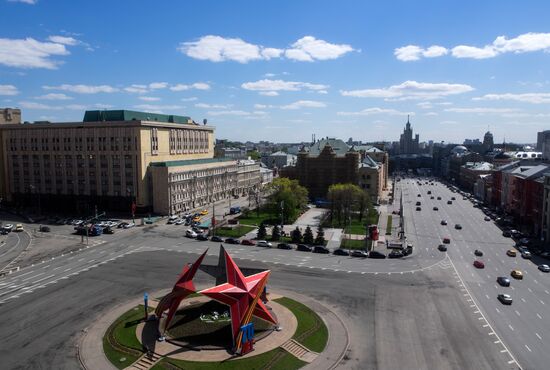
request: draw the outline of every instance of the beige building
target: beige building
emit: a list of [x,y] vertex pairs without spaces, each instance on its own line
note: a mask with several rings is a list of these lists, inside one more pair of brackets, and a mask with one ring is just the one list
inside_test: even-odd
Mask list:
[[128,210],[133,200],[140,210],[153,210],[153,183],[148,170],[150,163],[176,161],[182,161],[213,158],[214,127],[196,124],[188,117],[157,114],[123,110],[118,111],[87,111],[83,122],[18,124],[0,125],[2,176],[0,190],[4,192],[6,200],[15,204],[28,205],[40,200],[45,208],[59,209],[63,207],[74,210],[91,210],[95,205],[103,209]]
[[237,163],[237,183],[234,191],[234,195],[241,196],[245,196],[255,192],[260,188],[261,184],[260,165],[260,161],[255,161],[251,159],[246,159],[244,160],[239,160]]
[[8,108],[0,108],[0,124],[13,123],[17,123],[15,124],[21,123],[21,113],[20,109]]
[[379,203],[385,183],[385,176],[384,165],[375,161],[368,154],[359,165],[358,174],[358,186],[369,194],[373,203]]

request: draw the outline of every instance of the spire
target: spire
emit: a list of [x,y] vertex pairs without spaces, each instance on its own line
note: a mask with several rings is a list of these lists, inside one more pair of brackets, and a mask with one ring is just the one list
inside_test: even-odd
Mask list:
[[410,120],[409,119],[410,115],[407,115],[407,123],[410,124]]

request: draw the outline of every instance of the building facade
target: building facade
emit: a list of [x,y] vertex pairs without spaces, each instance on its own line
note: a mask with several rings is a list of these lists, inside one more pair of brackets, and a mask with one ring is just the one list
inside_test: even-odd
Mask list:
[[260,162],[250,159],[243,160],[239,160],[237,163],[237,182],[233,192],[234,195],[240,196],[244,196],[257,192],[260,188],[261,184],[260,167]]
[[21,113],[20,109],[8,108],[0,108],[0,124],[17,124],[21,123]]
[[419,136],[417,133],[413,139],[413,131],[408,117],[408,119],[404,131],[400,136],[399,149],[399,154],[419,154]]

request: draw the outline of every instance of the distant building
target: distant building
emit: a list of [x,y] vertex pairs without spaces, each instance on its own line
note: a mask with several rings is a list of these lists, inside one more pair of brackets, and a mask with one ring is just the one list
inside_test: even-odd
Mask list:
[[537,135],[537,141],[536,150],[542,152],[542,157],[544,161],[550,161],[550,130],[544,130],[546,131],[538,132]]
[[261,184],[260,169],[260,162],[247,158],[249,159],[241,160],[237,161],[237,183],[235,188],[233,194],[240,196],[244,196],[255,192],[259,189]]
[[365,157],[359,165],[358,176],[358,186],[367,192],[370,196],[373,203],[379,203],[382,192],[384,188],[384,171],[383,164],[378,163],[372,159],[368,154]]
[[413,140],[413,131],[408,117],[408,119],[404,131],[400,136],[399,149],[399,154],[419,154],[419,136],[420,135],[416,134]]
[[269,168],[277,168],[279,169],[287,166],[291,166],[295,165],[297,160],[297,156],[292,154],[288,154],[281,151],[276,152],[269,155],[262,156],[262,162]]
[[261,184],[264,186],[272,182],[274,177],[274,172],[273,170],[268,168],[263,164],[261,164],[260,169]]
[[484,136],[482,147],[484,153],[491,151],[494,149],[494,144],[493,135],[491,132],[487,131]]
[[245,147],[235,148],[237,147],[228,147],[216,146],[215,149],[215,157],[218,158],[228,158],[236,160],[241,159],[246,159],[247,157],[247,152]]
[[0,124],[17,124],[21,123],[21,113],[20,109],[8,108],[0,108]]
[[493,164],[486,162],[467,162],[460,167],[459,183],[462,188],[470,192],[473,192],[476,181],[483,175],[488,175],[492,173],[493,169]]

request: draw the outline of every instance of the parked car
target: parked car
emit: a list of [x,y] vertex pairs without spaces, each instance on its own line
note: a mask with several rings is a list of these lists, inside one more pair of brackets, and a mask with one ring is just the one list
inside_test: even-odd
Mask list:
[[475,260],[473,264],[473,266],[477,268],[482,269],[485,267],[483,262],[478,260]]
[[416,211],[421,211],[421,207],[416,207]]
[[511,237],[512,235],[510,231],[506,230],[504,232],[503,230],[502,236],[507,237]]
[[550,266],[549,266],[545,264],[540,264],[542,265],[538,265],[538,269],[543,272],[547,273],[550,272]]
[[506,294],[498,294],[497,299],[503,304],[507,305],[511,305],[512,303],[512,299],[510,295]]
[[122,222],[118,224],[117,227],[118,228],[123,228],[127,225],[129,224],[126,222]]
[[342,248],[337,248],[339,249],[334,250],[333,254],[336,255],[344,256],[348,256],[351,254],[348,251]]
[[252,240],[248,239],[243,239],[241,242],[242,245],[253,246],[257,244]]
[[530,252],[528,251],[522,251],[521,256],[523,257],[521,258],[527,259],[531,259],[532,256]]
[[460,230],[462,229],[462,226],[459,224],[455,224],[455,229]]
[[439,244],[438,249],[438,250],[442,252],[446,252],[447,250],[447,246],[443,244]]
[[42,225],[41,225],[39,229],[40,232],[49,232],[51,231],[50,227]]
[[175,221],[174,224],[177,225],[183,225],[185,222],[185,220],[181,219],[179,219]]
[[103,229],[103,233],[106,234],[114,234],[114,230],[110,227],[108,227],[110,226],[106,227]]
[[123,228],[125,229],[129,229],[130,228],[135,227],[135,223],[133,222],[128,222],[130,223],[126,223]]
[[197,235],[196,239],[200,241],[207,241],[209,240],[208,237],[205,233],[201,233]]
[[446,220],[442,220],[441,223],[441,225],[447,225],[448,224]]
[[433,207],[434,212],[435,211],[438,211],[438,207]]
[[451,197],[452,202],[453,201],[457,199],[455,197]]
[[198,234],[193,230],[192,229],[188,229],[187,231],[186,229],[186,237],[191,238],[197,238]]
[[450,244],[450,238],[448,237],[444,237],[442,241],[443,241],[444,244]]
[[362,258],[366,258],[368,257],[368,253],[364,252],[366,251],[358,250],[354,250],[349,254],[351,257]]
[[483,219],[486,221],[491,221],[491,218],[487,216]]
[[312,253],[329,254],[330,252],[331,251],[327,248],[323,246],[315,246],[314,245]]
[[3,229],[9,232],[11,232],[12,231],[14,227],[13,224],[8,224],[4,225]]
[[298,251],[307,252],[311,252],[312,250],[312,248],[304,244],[298,244],[296,250]]
[[504,287],[509,287],[510,285],[510,279],[506,277],[500,276],[496,280],[498,284]]
[[225,240],[225,243],[230,244],[240,244],[240,243],[239,239],[234,238],[230,237]]
[[16,232],[20,232],[24,231],[23,225],[21,224],[17,224],[14,229],[13,231]]
[[519,269],[515,269],[511,271],[511,276],[516,279],[523,279],[523,273]]
[[475,256],[479,256],[479,257],[483,256],[483,252],[480,250],[476,249],[474,252]]
[[388,258],[401,258],[405,255],[404,254],[402,251],[394,249],[388,254]]
[[261,240],[257,242],[256,245],[258,247],[272,248],[272,243],[268,242],[264,240]]
[[290,244],[286,243],[279,243],[277,246],[278,249],[288,250],[292,250],[293,248]]
[[213,236],[209,239],[214,242],[219,242],[223,243],[224,241],[221,237],[217,236]]
[[6,235],[10,232],[9,231],[3,228],[0,228],[0,235]]
[[442,199],[439,195],[437,198],[437,200],[441,200]]
[[369,258],[378,259],[385,259],[386,257],[386,255],[384,253],[376,251],[371,251],[368,256]]
[[516,257],[516,251],[511,249],[509,250],[507,250],[506,254],[511,257]]
[[451,205],[452,203],[452,201],[450,200],[446,202],[448,203],[446,204]]

